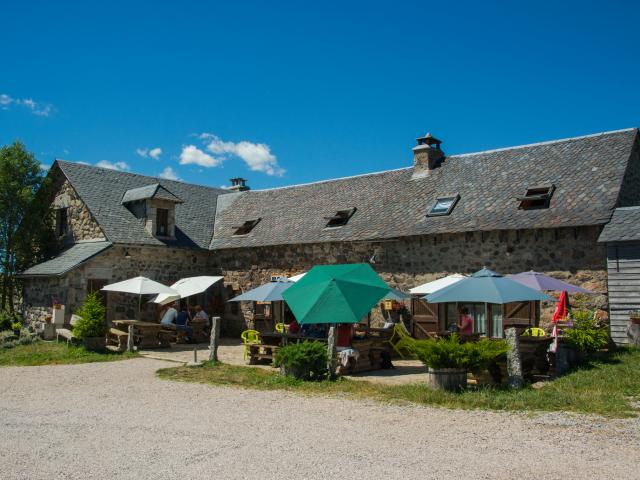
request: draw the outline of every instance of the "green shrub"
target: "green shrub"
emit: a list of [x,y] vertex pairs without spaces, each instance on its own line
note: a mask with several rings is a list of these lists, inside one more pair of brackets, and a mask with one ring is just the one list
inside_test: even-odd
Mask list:
[[274,362],[277,367],[284,367],[287,374],[303,380],[315,380],[323,378],[327,375],[327,365],[328,357],[326,345],[320,342],[306,341],[305,342],[288,345],[278,350],[275,355]]
[[14,330],[21,330],[22,325],[21,322],[13,322],[11,326],[11,329]]
[[457,334],[453,334],[446,338],[422,340],[415,341],[411,349],[416,356],[425,366],[435,369],[454,368],[477,372],[486,369],[490,363],[507,352],[508,346],[504,341],[483,339],[478,342],[462,342]]
[[570,347],[585,353],[592,353],[607,347],[609,340],[608,329],[606,324],[602,324],[595,320],[594,312],[587,310],[578,310],[571,313],[573,326],[564,331],[564,335],[563,342]]
[[73,328],[73,334],[80,339],[94,337],[101,337],[105,335],[106,331],[105,308],[95,292],[88,294],[82,307],[76,313],[80,318]]
[[15,317],[8,312],[4,311],[0,311],[0,331],[7,330],[11,330],[12,328],[12,324],[16,321]]

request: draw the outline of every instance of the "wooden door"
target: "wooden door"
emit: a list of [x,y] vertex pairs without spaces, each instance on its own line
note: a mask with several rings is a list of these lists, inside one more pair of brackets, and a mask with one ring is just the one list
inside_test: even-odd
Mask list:
[[536,301],[525,301],[523,302],[516,302],[508,303],[503,305],[503,329],[515,326],[519,333],[530,327],[536,327],[539,323],[539,309]]
[[439,304],[431,304],[420,298],[412,298],[412,327],[411,332],[414,338],[427,338],[431,334],[439,331]]

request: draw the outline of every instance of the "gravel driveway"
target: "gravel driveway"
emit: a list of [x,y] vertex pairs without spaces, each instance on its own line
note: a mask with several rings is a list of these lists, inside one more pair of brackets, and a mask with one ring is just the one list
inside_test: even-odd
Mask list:
[[148,359],[135,359],[126,361],[65,366],[0,368],[0,476],[4,479],[222,479],[358,479],[513,478],[526,479],[639,478],[640,421],[604,421],[553,414],[536,417],[485,412],[465,412],[431,408],[390,406],[332,398],[307,397],[277,392],[263,392],[162,381],[154,376],[155,369],[175,365]]

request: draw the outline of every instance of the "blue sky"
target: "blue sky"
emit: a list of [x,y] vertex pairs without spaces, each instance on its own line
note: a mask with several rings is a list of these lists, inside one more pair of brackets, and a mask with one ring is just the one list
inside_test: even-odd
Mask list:
[[253,188],[265,188],[409,166],[415,138],[429,131],[443,140],[444,152],[455,154],[640,126],[640,67],[637,29],[640,22],[640,2],[330,2],[63,2],[3,2],[0,35],[0,144],[22,139],[46,166],[56,158],[113,166],[148,175],[172,174],[186,181],[216,186],[228,184],[229,177],[244,176]]

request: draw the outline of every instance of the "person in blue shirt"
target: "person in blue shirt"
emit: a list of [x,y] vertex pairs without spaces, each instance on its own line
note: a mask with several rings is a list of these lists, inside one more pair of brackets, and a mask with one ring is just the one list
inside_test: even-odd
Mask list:
[[189,313],[185,304],[183,304],[180,309],[180,311],[177,315],[176,322],[175,320],[176,326],[176,330],[182,330],[187,332],[187,342],[191,343],[193,340],[193,328],[187,324],[190,320]]

